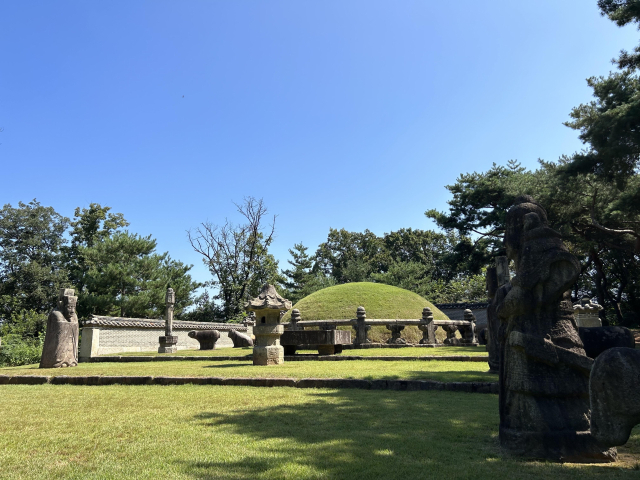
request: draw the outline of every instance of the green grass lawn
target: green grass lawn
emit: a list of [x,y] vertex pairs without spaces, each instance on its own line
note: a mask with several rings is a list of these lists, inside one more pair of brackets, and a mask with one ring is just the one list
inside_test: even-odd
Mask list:
[[4,479],[263,479],[517,479],[637,479],[640,475],[640,430],[637,426],[628,445],[620,449],[621,462],[611,465],[577,465],[522,461],[501,455],[497,438],[498,416],[498,396],[444,392],[413,392],[349,390],[196,386],[111,386],[101,387],[0,385],[0,477]]
[[430,380],[446,382],[497,382],[497,375],[488,373],[488,365],[483,362],[427,361],[342,361],[338,362],[322,361],[287,362],[277,366],[255,366],[249,361],[183,361],[178,360],[167,362],[129,362],[81,363],[75,368],[40,369],[37,364],[25,366],[0,368],[0,375],[37,375],[54,376],[61,375],[84,376],[94,375],[155,376],[190,376],[273,378],[334,378],[377,379],[401,379]]
[[[361,356],[365,357],[378,356],[403,356],[412,357],[435,356],[488,356],[484,346],[479,347],[440,347],[434,348],[414,347],[392,348],[348,349],[343,350],[342,356]],[[212,350],[181,350],[172,354],[162,354],[162,356],[207,356],[216,357],[233,356],[240,357],[248,355],[252,355],[252,348],[223,348]],[[147,352],[121,353],[106,356],[159,356],[156,350]],[[302,350],[297,353],[306,354],[318,354],[317,350]]]

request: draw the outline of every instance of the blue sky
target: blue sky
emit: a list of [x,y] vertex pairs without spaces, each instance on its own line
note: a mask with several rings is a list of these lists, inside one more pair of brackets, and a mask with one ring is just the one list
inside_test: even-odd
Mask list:
[[459,173],[484,170],[513,158],[534,169],[538,158],[553,160],[582,148],[575,131],[563,126],[572,107],[591,99],[585,78],[613,70],[610,60],[623,48],[632,49],[640,36],[634,27],[619,28],[599,14],[595,0],[513,1],[268,1],[3,1],[0,5],[0,119],[1,204],[36,199],[70,218],[75,207],[97,202],[125,215],[133,232],[156,237],[159,250],[194,266],[194,278],[203,281],[210,277],[186,239],[186,231],[204,221],[238,220],[233,203],[247,196],[262,197],[270,212],[278,215],[272,252],[285,268],[288,248],[301,241],[313,251],[326,237],[330,227],[381,234],[405,227],[433,229],[423,212],[430,208],[445,209],[449,195],[445,185],[454,183]]

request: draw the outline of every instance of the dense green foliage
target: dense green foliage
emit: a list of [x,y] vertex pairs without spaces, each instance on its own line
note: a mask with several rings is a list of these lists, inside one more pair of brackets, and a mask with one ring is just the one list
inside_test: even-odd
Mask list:
[[315,262],[312,271],[334,280],[339,284],[358,282],[378,282],[410,290],[436,303],[463,301],[481,301],[486,299],[482,265],[474,253],[470,239],[452,232],[444,233],[407,228],[378,237],[367,229],[362,233],[331,229],[326,242],[319,246],[313,258]]
[[2,337],[2,345],[0,348],[0,367],[5,366],[18,366],[36,364],[40,363],[44,339],[43,333],[34,338],[24,337],[18,334],[9,334]]
[[143,237],[121,230],[128,225],[122,214],[109,213],[110,208],[93,203],[88,208],[76,209],[73,221],[61,216],[51,207],[44,207],[35,200],[27,204],[20,202],[16,208],[6,204],[0,212],[0,335],[18,335],[30,346],[45,332],[47,314],[55,305],[59,287],[73,287],[79,297],[78,314],[81,319],[91,314],[118,315],[133,317],[157,317],[163,315],[165,290],[169,285],[177,292],[176,316],[193,302],[192,295],[199,284],[193,281],[188,273],[191,267],[171,259],[167,254],[155,253],[156,243],[150,236]]
[[[632,214],[627,205],[626,191],[593,174],[578,174],[569,183],[558,171],[571,160],[563,157],[558,163],[541,162],[539,170],[529,171],[513,161],[507,167],[494,165],[489,171],[461,175],[455,184],[447,187],[452,193],[448,212],[427,211],[427,216],[432,217],[442,228],[457,230],[463,235],[472,232],[478,236],[476,247],[489,263],[492,255],[503,254],[502,240],[506,212],[516,197],[523,194],[532,195],[547,211],[550,225],[561,232],[571,251],[580,259],[582,266],[581,276],[574,288],[574,297],[597,296],[599,302],[606,307],[603,319],[626,325],[637,325],[640,308],[640,260],[635,252],[635,239],[632,235],[610,234],[611,230],[620,231],[627,222],[640,222],[640,214]],[[640,179],[636,176],[628,179],[628,185],[636,185]]]

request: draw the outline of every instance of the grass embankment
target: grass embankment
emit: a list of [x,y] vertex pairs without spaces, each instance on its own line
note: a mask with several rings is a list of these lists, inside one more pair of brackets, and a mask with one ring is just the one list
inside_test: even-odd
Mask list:
[[[356,311],[359,306],[365,307],[367,318],[372,319],[421,319],[423,307],[431,308],[435,320],[445,320],[449,318],[427,300],[413,292],[396,287],[387,285],[367,282],[357,282],[329,287],[313,293],[297,302],[292,308],[300,309],[302,320],[351,319],[356,318]],[[374,326],[369,333],[369,337],[372,341],[384,343],[391,337],[390,333],[384,326]],[[407,326],[402,333],[402,337],[410,343],[417,343],[423,336],[416,326]],[[290,322],[290,311],[283,318],[283,322]],[[353,330],[352,336],[356,335]]]
[[249,361],[176,361],[167,362],[130,362],[82,363],[73,368],[41,369],[36,365],[0,368],[0,375],[87,376],[99,375],[104,376],[151,376],[210,377],[291,378],[328,378],[365,379],[370,380],[381,379],[431,380],[445,382],[497,382],[497,375],[488,373],[488,365],[483,362],[435,361],[345,361],[335,362],[319,361],[287,362],[278,366],[255,366]]
[[526,462],[501,456],[497,440],[498,396],[437,392],[381,392],[350,390],[182,386],[171,387],[143,386],[76,387],[72,386],[4,386],[0,386],[0,419],[0,477],[10,479],[192,479],[343,479],[366,478],[386,479],[499,478],[564,479],[608,478],[637,479],[640,454],[640,428],[636,427],[627,446],[620,449],[622,462],[611,465],[579,465]]

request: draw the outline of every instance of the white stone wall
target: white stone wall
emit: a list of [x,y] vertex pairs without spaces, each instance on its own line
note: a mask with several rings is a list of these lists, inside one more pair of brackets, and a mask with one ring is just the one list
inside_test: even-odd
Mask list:
[[[159,345],[159,336],[164,335],[164,328],[133,328],[111,327],[83,327],[82,332],[80,350],[79,354],[80,358],[87,358],[92,356],[114,354],[126,352],[157,352]],[[188,337],[189,330],[174,330],[172,334],[178,336],[177,350],[192,349],[199,349],[201,344],[196,340]],[[220,331],[221,337],[216,343],[216,348],[233,347],[233,343],[229,336],[227,331]],[[250,326],[248,331],[243,333],[252,334]]]

